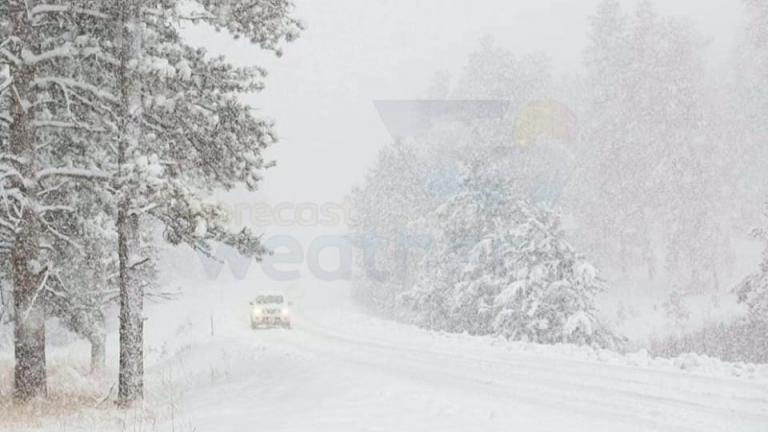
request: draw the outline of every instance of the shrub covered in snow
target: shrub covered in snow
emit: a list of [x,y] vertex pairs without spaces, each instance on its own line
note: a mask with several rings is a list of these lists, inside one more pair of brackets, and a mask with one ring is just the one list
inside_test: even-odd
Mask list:
[[414,287],[399,296],[400,315],[406,320],[430,328],[475,334],[497,334],[513,339],[548,343],[569,342],[585,344],[612,345],[616,340],[598,323],[593,298],[602,288],[596,269],[566,242],[556,213],[507,195],[503,187],[496,187],[488,182],[470,178],[465,183],[462,190],[418,223],[434,240],[419,268],[419,276]]

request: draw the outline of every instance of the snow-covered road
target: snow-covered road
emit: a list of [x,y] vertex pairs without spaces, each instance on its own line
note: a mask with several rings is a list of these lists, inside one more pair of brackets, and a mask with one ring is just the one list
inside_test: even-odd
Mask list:
[[[509,342],[502,339],[432,332],[366,315],[350,300],[347,288],[331,284],[295,292],[294,329],[250,330],[248,301],[254,294],[254,283],[234,282],[186,286],[181,300],[150,305],[147,312],[147,400],[143,410],[123,413],[105,403],[84,411],[29,417],[23,423],[0,423],[0,430],[37,431],[231,432],[236,431],[389,431],[601,431],[768,432],[768,367],[726,364],[693,356],[674,360],[652,359],[642,354],[626,356],[574,346],[548,346]],[[77,374],[68,364],[87,362],[87,347],[82,344],[52,351],[52,386],[57,394],[60,388],[94,388],[98,396],[108,385]],[[110,341],[112,355],[116,341]]]
[[176,430],[219,431],[255,430],[282,431],[475,431],[483,430],[568,431],[768,431],[768,383],[758,379],[707,374],[705,370],[682,370],[678,367],[663,367],[641,359],[585,358],[577,348],[569,356],[568,347],[542,347],[460,335],[438,334],[370,317],[358,312],[342,291],[305,297],[297,306],[295,329],[250,331],[244,319],[222,320],[227,336],[215,338],[201,347],[191,346],[165,365],[178,364],[168,369],[187,377],[172,423]]

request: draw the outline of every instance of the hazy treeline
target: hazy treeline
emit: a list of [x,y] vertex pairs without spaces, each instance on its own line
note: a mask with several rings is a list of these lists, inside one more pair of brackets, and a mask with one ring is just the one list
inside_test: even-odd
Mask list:
[[[482,311],[500,307],[502,288],[519,279],[531,283],[530,276],[513,277],[502,283],[493,279],[499,268],[519,269],[519,257],[508,255],[487,271],[469,275],[474,247],[489,238],[486,219],[435,215],[467,191],[467,185],[480,180],[496,184],[497,202],[522,203],[560,218],[564,241],[598,268],[610,288],[625,286],[627,279],[677,295],[731,291],[744,276],[736,271],[743,254],[739,245],[748,239],[754,227],[763,224],[762,213],[768,193],[768,85],[768,4],[746,0],[743,30],[726,63],[707,59],[707,40],[687,20],[659,15],[648,0],[626,10],[615,0],[604,0],[591,17],[582,69],[563,77],[554,73],[545,54],[519,55],[483,38],[457,77],[438,73],[426,98],[450,101],[483,100],[506,101],[504,113],[497,116],[478,115],[469,121],[434,114],[434,125],[384,149],[359,188],[353,192],[357,223],[353,229],[364,251],[358,258],[357,295],[363,302],[384,313],[424,324],[420,313],[426,310],[445,318],[467,303]],[[435,273],[439,263],[456,258],[458,274],[440,274],[447,281],[441,303],[423,304],[418,314],[402,302],[424,287],[424,276]],[[447,229],[433,230],[430,219],[467,228],[461,237],[436,249]],[[562,268],[549,274],[552,291],[568,278]],[[523,226],[506,216],[506,232]],[[473,329],[455,322],[443,327],[458,331]],[[573,310],[554,295],[555,308]],[[477,202],[465,195],[465,207],[476,208]],[[514,326],[530,326],[536,314],[530,313],[528,322]],[[497,328],[475,332],[511,333]],[[541,259],[542,251],[535,248],[528,251]],[[474,289],[461,288],[468,277]],[[595,292],[581,292],[580,297],[591,298]],[[561,262],[572,264],[582,258],[574,257]],[[544,261],[533,260],[529,271]],[[554,226],[549,235],[559,236]]]

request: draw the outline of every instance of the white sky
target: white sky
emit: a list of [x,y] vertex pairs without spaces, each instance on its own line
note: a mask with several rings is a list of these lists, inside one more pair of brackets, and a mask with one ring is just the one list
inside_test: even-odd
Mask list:
[[[445,70],[455,76],[482,36],[489,35],[500,45],[522,54],[541,50],[548,54],[559,72],[578,70],[586,40],[587,22],[600,0],[297,0],[297,14],[310,26],[300,39],[286,47],[284,56],[278,60],[242,42],[233,43],[228,37],[197,31],[194,36],[214,53],[222,53],[239,62],[264,66],[270,71],[265,91],[248,99],[254,106],[276,120],[281,141],[270,153],[279,166],[267,172],[263,189],[270,201],[317,202],[340,200],[361,177],[378,149],[391,141],[371,102],[376,99],[421,98],[435,71]],[[708,53],[715,61],[725,60],[742,20],[741,0],[655,0],[657,11],[662,14],[686,17],[694,22],[700,32],[709,38]]]

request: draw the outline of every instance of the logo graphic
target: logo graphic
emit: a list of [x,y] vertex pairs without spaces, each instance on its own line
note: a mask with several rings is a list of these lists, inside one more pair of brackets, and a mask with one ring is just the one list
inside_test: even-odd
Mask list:
[[[376,100],[374,105],[388,131],[395,141],[411,138],[417,142],[439,124],[453,123],[466,126],[484,128],[479,132],[485,137],[492,137],[491,142],[477,143],[477,145],[494,145],[493,158],[504,158],[515,171],[516,180],[527,190],[527,198],[536,203],[555,203],[559,198],[572,170],[573,155],[571,147],[577,135],[577,119],[571,110],[563,104],[553,100],[538,100],[527,103],[518,108],[507,100]],[[438,170],[432,176],[456,176],[457,173]],[[442,178],[428,179],[428,184],[443,184],[448,183]]]

